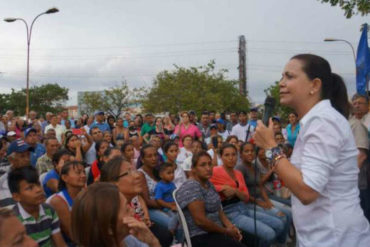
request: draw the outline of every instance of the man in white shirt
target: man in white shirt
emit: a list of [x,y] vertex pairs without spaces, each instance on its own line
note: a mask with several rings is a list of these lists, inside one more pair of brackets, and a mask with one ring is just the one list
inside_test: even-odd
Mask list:
[[359,150],[358,159],[360,171],[359,176],[359,180],[360,198],[361,206],[367,219],[370,221],[370,189],[368,175],[370,171],[369,166],[370,165],[369,158],[370,117],[370,113],[368,112],[369,106],[369,100],[366,96],[355,94],[352,99],[353,111],[353,116],[350,120],[351,127],[353,132],[358,150]]
[[65,132],[66,130],[64,126],[59,124],[58,123],[58,117],[56,115],[52,115],[51,117],[50,124],[45,127],[44,134],[46,134],[47,133],[49,129],[54,129],[56,134],[56,137],[59,143],[62,143],[62,136]]
[[242,110],[239,114],[239,123],[232,128],[231,135],[233,135],[237,136],[239,141],[246,142],[248,142],[252,137],[254,133],[255,129],[253,126],[247,123],[248,121],[248,117],[247,112],[243,111]]

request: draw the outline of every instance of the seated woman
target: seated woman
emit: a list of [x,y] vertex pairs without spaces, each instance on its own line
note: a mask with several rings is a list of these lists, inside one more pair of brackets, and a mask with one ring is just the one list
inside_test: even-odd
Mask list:
[[110,183],[100,182],[91,185],[76,198],[72,209],[71,220],[71,227],[72,237],[78,246],[85,247],[149,247],[160,247],[160,243],[150,231],[146,225],[142,222],[137,221],[133,216],[133,212],[127,205],[127,199],[121,194],[116,186]]
[[250,143],[244,143],[241,147],[241,153],[242,163],[234,167],[243,174],[245,182],[249,189],[250,195],[250,203],[246,204],[251,210],[255,209],[253,204],[257,204],[257,210],[261,212],[265,213],[283,220],[285,224],[284,232],[288,232],[290,224],[292,220],[292,216],[291,209],[287,206],[277,201],[270,199],[266,190],[264,186],[267,180],[261,173],[257,166],[256,170],[253,163],[254,159],[254,154],[255,146]]
[[101,141],[99,141],[95,144],[96,156],[97,159],[91,164],[91,168],[88,175],[88,179],[87,183],[88,185],[92,183],[96,180],[100,173],[100,170],[103,165],[103,156],[106,149],[109,148],[109,144],[107,141],[103,140]]
[[115,157],[104,165],[101,172],[100,182],[109,182],[117,185],[121,193],[126,197],[128,205],[134,209],[134,217],[138,220],[143,222],[149,227],[153,234],[157,237],[160,242],[162,247],[166,247],[171,245],[173,238],[170,232],[165,228],[157,224],[153,224],[150,219],[148,209],[143,199],[140,195],[143,190],[143,186],[141,178],[139,173],[132,167],[128,161],[121,157]]
[[176,157],[177,159],[179,153],[179,149],[177,144],[171,141],[168,141],[164,146],[163,150],[167,158],[167,163],[169,163],[173,165],[174,169],[174,179],[173,181],[176,186],[176,188],[179,188],[187,179],[186,175],[182,168],[176,164]]
[[[273,184],[274,180],[278,180],[277,176],[271,168],[270,162],[267,159],[265,155],[265,149],[261,148],[258,151],[256,159],[257,166],[261,174],[262,178],[261,182],[266,190],[267,194],[270,199],[284,204],[284,205],[291,206],[291,201],[289,197],[289,199],[281,197],[281,195],[279,195],[278,191],[276,191]],[[280,183],[282,182],[278,181],[276,182]],[[291,144],[286,144],[289,145]]]
[[[220,150],[221,157],[223,162],[223,166],[217,166],[213,168],[213,175],[210,180],[214,185],[217,191],[220,195],[224,211],[233,224],[234,224],[242,230],[250,234],[255,234],[254,211],[248,207],[247,203],[249,199],[249,195],[243,175],[240,171],[234,169],[237,159],[237,151],[234,145],[230,144],[224,144]],[[285,244],[287,235],[287,232],[284,232],[284,222],[283,220],[269,215],[263,212],[256,211],[256,230],[257,236],[260,240],[260,246],[268,246],[276,239],[279,244]]]
[[132,143],[133,142],[127,141],[121,146],[121,150],[122,154],[126,160],[127,160],[131,163],[132,167],[136,169],[136,165],[137,159],[135,159],[135,152],[134,147]]
[[70,246],[76,246],[71,239],[71,212],[74,201],[78,194],[86,185],[86,176],[84,166],[82,162],[76,161],[72,161],[65,164],[61,170],[60,176],[59,187],[59,192],[48,199],[47,202],[49,204],[54,208],[58,215],[60,220],[62,234],[66,243]]
[[237,241],[241,240],[242,236],[238,229],[231,223],[224,213],[222,209],[220,198],[214,187],[209,181],[209,179],[212,175],[212,164],[210,155],[205,150],[193,155],[191,177],[181,186],[177,192],[176,197],[179,205],[183,211],[188,227],[192,246],[195,247],[211,246],[215,247],[222,246],[234,247],[245,246]]
[[86,139],[87,140],[86,145],[83,145],[80,139],[77,135],[71,133],[65,137],[64,148],[69,151],[70,151],[71,155],[75,157],[75,160],[79,161],[83,161],[84,155],[89,149],[91,146],[93,142],[92,137],[88,135],[85,129],[81,129],[83,135]]
[[46,175],[42,182],[43,187],[45,194],[47,198],[58,191],[59,180],[60,176],[59,175],[61,171],[61,170],[66,162],[73,160],[73,156],[70,153],[70,152],[64,149],[61,149],[54,154],[52,158],[53,166],[54,164],[54,169],[50,170]]

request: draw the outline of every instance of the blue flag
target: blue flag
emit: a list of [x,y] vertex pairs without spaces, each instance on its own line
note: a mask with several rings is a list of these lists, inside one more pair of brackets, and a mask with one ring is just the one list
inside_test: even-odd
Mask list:
[[359,43],[357,51],[356,68],[357,73],[356,74],[356,83],[357,93],[361,94],[362,95],[366,95],[367,85],[367,83],[370,78],[370,50],[368,46],[367,32],[368,28],[367,24],[364,24],[364,26],[362,34]]

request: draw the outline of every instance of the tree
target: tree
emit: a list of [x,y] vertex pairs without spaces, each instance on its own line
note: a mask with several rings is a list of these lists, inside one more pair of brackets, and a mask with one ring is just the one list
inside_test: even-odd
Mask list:
[[117,85],[101,92],[85,92],[80,103],[80,106],[83,105],[81,113],[87,113],[91,114],[95,111],[100,110],[104,111],[116,117],[119,117],[122,111],[133,105],[138,103],[139,101],[138,99],[142,97],[140,93],[145,92],[145,88],[135,88],[131,90],[127,85],[127,81],[122,81],[121,85]]
[[[62,111],[68,98],[68,89],[60,86],[56,84],[46,84],[39,86],[34,86],[29,88],[30,104],[30,109],[35,111],[42,115],[49,111],[52,112],[58,112]],[[1,109],[2,113],[10,109],[14,111],[16,115],[25,115],[26,95],[26,89],[22,89],[17,91],[13,88],[10,94],[0,94],[0,99]]]
[[166,70],[159,73],[155,78],[153,86],[148,93],[142,102],[145,111],[154,112],[171,112],[176,113],[182,110],[193,110],[199,113],[206,110],[211,111],[248,110],[249,106],[249,102],[245,96],[241,96],[237,87],[239,81],[229,80],[225,79],[226,70],[221,70],[215,73],[215,62],[212,61],[205,66],[187,68],[181,67],[175,65],[175,70],[171,72]]
[[275,97],[276,105],[274,111],[274,115],[276,115],[280,116],[283,120],[287,120],[288,119],[288,115],[293,111],[291,108],[284,106],[280,104],[279,87],[279,83],[277,80],[275,83],[263,91],[267,94],[266,95],[271,95],[274,99]]
[[356,15],[359,13],[363,16],[364,16],[370,13],[370,1],[368,0],[321,0],[321,2],[325,3],[329,3],[333,6],[337,6],[338,5],[345,11],[344,16],[345,14],[346,18],[350,18],[354,15]]

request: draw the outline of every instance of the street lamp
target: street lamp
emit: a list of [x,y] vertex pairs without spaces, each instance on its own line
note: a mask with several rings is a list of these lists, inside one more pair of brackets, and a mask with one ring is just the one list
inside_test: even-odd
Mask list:
[[352,51],[355,64],[356,66],[356,58],[355,51],[353,46],[349,41],[341,39],[327,38],[323,40],[326,42],[332,42],[341,41],[346,43],[351,47]]
[[45,14],[51,14],[59,12],[60,11],[56,8],[51,8],[46,11],[41,13],[34,18],[30,26],[30,28],[25,20],[21,18],[5,18],[4,21],[9,23],[14,22],[18,20],[23,22],[24,23],[26,27],[27,37],[27,73],[26,94],[26,116],[28,119],[29,107],[29,67],[30,47],[32,30],[34,24],[36,20],[37,19],[41,16]]

